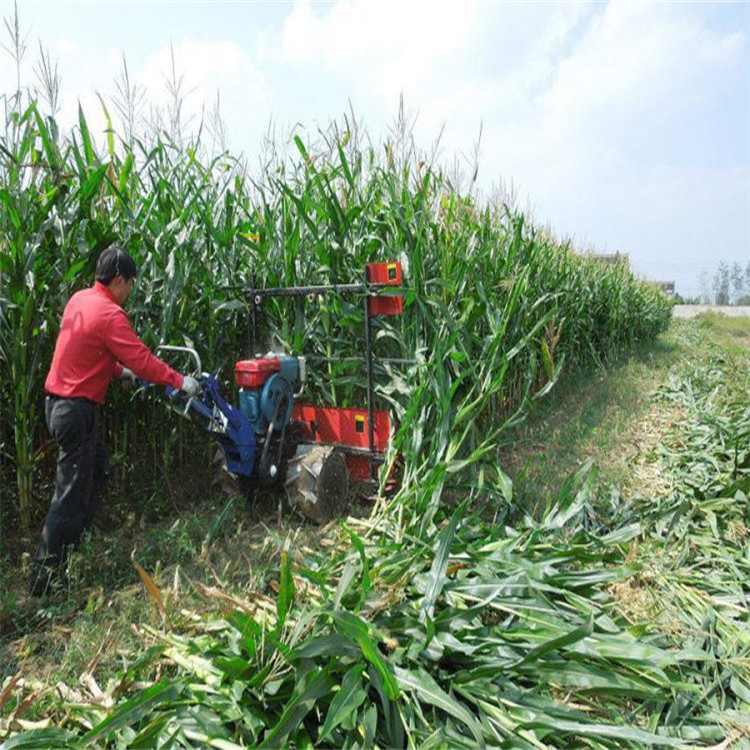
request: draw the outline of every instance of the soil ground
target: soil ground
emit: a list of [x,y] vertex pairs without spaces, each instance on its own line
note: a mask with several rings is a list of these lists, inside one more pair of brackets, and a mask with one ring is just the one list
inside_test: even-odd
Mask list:
[[[218,493],[170,518],[153,523],[138,521],[113,531],[101,531],[86,542],[73,559],[70,589],[45,603],[24,594],[24,559],[7,560],[0,578],[0,683],[21,671],[27,682],[47,686],[65,682],[69,685],[94,674],[101,685],[119,672],[125,656],[143,648],[133,626],[138,623],[159,623],[160,613],[131,562],[136,559],[170,601],[193,611],[216,607],[205,594],[209,586],[237,592],[252,590],[271,593],[278,557],[288,538],[294,538],[297,550],[326,544],[327,527],[318,528],[293,515],[279,518],[274,501],[265,501],[252,508]],[[599,468],[599,486],[616,488],[625,497],[634,490],[657,489],[661,478],[651,451],[680,416],[667,402],[653,400],[652,394],[684,360],[697,357],[716,345],[728,352],[750,353],[750,319],[705,315],[693,320],[677,320],[654,344],[624,357],[607,370],[565,377],[523,425],[509,434],[497,458],[513,482],[516,502],[525,504],[532,512],[556,492],[566,477],[591,458]],[[356,510],[366,515],[366,502]]]

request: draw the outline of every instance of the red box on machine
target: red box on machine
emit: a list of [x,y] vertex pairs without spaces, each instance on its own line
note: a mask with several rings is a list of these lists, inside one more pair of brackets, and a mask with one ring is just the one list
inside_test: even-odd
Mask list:
[[[366,277],[368,282],[372,284],[381,284],[391,286],[400,286],[402,282],[402,271],[400,262],[392,262],[382,263],[367,263],[366,268]],[[399,296],[370,296],[367,303],[369,315],[374,317],[380,315],[391,316],[403,314],[403,299]]]

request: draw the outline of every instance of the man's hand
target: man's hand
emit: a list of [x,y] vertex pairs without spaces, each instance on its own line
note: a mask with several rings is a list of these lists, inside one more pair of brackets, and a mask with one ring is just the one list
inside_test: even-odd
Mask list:
[[137,386],[137,380],[136,376],[133,371],[126,367],[123,367],[119,378],[124,388],[129,388]]
[[182,386],[180,390],[184,393],[189,397],[195,396],[199,389],[200,385],[198,381],[194,378],[190,376],[184,376]]

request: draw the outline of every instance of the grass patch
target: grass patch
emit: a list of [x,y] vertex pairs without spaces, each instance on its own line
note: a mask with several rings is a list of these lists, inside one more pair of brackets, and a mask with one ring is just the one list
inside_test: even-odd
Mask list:
[[706,333],[710,340],[727,353],[734,355],[741,355],[750,351],[750,317],[731,317],[711,312],[705,312],[697,316],[696,321],[700,330]]
[[600,482],[627,487],[630,480],[632,458],[642,451],[641,442],[644,436],[641,426],[649,411],[651,394],[672,367],[693,348],[694,342],[686,339],[684,326],[679,322],[655,342],[618,359],[608,371],[597,369],[563,376],[557,386],[520,427],[510,432],[499,456],[500,464],[513,480],[516,502],[533,513],[561,486],[564,480],[587,460],[593,460],[600,470]]
[[673,405],[668,408],[654,402],[654,393],[671,373],[696,362],[706,361],[717,349],[730,357],[742,357],[750,354],[750,318],[732,318],[706,312],[692,321],[677,320],[653,343],[619,358],[608,371],[596,370],[563,376],[548,398],[540,403],[523,424],[510,433],[499,455],[500,464],[513,481],[516,502],[535,513],[572,472],[589,459],[599,467],[599,484],[602,491],[614,484],[627,494],[634,491],[646,494],[664,489],[659,472],[650,469],[653,451],[666,432],[683,418],[681,410]]
[[0,682],[21,670],[27,679],[44,685],[75,684],[94,661],[98,680],[106,684],[143,646],[143,640],[133,632],[134,625],[148,623],[159,627],[161,619],[131,562],[131,553],[161,589],[170,605],[202,612],[215,611],[215,604],[206,602],[194,585],[226,587],[236,591],[268,589],[269,571],[277,562],[285,538],[292,535],[302,547],[317,544],[319,530],[303,523],[297,516],[285,516],[281,528],[277,524],[276,504],[266,497],[250,508],[242,498],[233,502],[226,512],[227,496],[215,495],[189,509],[183,507],[178,518],[166,518],[150,523],[131,514],[116,532],[98,532],[85,538],[69,562],[69,589],[48,600],[39,600],[26,595],[26,571],[8,564],[2,573],[3,607],[0,619]]

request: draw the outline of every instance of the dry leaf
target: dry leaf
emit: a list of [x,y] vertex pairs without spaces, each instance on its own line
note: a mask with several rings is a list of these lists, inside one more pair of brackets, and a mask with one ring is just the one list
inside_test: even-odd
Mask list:
[[0,710],[3,706],[5,704],[12,694],[14,688],[21,678],[23,672],[19,671],[16,675],[11,678],[9,683],[0,691]]
[[163,616],[167,619],[167,612],[161,597],[160,589],[146,570],[134,558],[135,549],[131,556],[131,562],[138,573],[144,585],[151,596],[155,604]]

